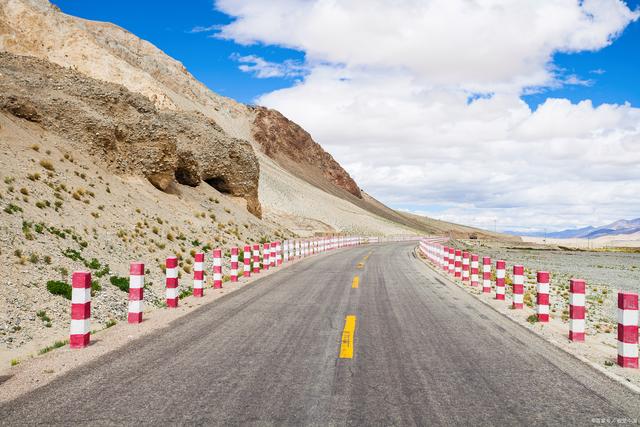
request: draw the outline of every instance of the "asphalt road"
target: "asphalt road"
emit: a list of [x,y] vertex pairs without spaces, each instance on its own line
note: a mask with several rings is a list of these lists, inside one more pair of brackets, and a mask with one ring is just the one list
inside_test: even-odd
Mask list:
[[[640,419],[640,397],[491,310],[460,289],[440,282],[432,271],[413,256],[414,244],[400,243],[355,248],[305,260],[198,309],[162,330],[109,354],[25,396],[0,407],[1,424],[142,424],[375,425],[480,425],[591,424],[594,419],[611,421]],[[356,315],[353,359],[338,359],[346,315]],[[352,289],[352,278],[357,274],[361,277],[358,289]],[[362,270],[355,267],[370,252]]]

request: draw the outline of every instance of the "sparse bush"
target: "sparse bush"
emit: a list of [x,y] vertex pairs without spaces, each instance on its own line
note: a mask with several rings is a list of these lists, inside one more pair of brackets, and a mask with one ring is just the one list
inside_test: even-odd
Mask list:
[[114,319],[110,319],[106,322],[105,327],[105,328],[109,328],[117,324],[117,321]]
[[30,195],[29,194],[29,190],[27,188],[23,187],[20,189],[20,193],[26,196]]
[[68,340],[65,340],[61,341],[55,341],[53,345],[49,346],[46,347],[40,350],[39,350],[38,354],[42,355],[47,353],[55,349],[65,346],[68,342]]
[[11,214],[18,212],[22,212],[22,208],[11,203],[4,208],[4,212]]
[[129,279],[125,277],[111,276],[110,279],[110,283],[115,286],[119,288],[121,291],[125,292],[129,292]]
[[38,255],[34,253],[31,253],[29,259],[30,262],[34,264],[38,263],[39,259]]
[[33,144],[29,147],[33,150],[37,152],[39,152],[40,148],[38,144]]
[[40,166],[49,171],[54,171],[55,169],[51,161],[49,160],[44,159],[39,162]]
[[18,365],[20,362],[20,360],[16,358],[12,359],[11,358],[10,364],[12,367]]
[[533,314],[527,317],[527,321],[532,324],[535,323],[539,322],[537,314]]
[[64,256],[74,261],[84,261],[84,259],[80,252],[76,250],[69,248],[66,249],[61,252]]
[[61,281],[51,280],[47,282],[47,289],[51,294],[55,295],[59,295],[64,297],[69,300],[71,300],[72,288],[68,283]]
[[44,262],[48,265],[50,265],[52,262],[52,258],[49,256],[47,255],[43,257]]

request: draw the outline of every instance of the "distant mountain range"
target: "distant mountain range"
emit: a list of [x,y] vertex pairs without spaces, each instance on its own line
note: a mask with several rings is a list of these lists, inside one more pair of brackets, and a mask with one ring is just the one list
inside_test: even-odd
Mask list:
[[583,228],[562,230],[563,231],[551,232],[547,233],[543,232],[528,232],[505,231],[506,234],[535,237],[560,238],[595,238],[603,236],[609,236],[625,234],[630,234],[640,232],[640,218],[629,220],[622,219],[606,225],[598,227],[588,226]]

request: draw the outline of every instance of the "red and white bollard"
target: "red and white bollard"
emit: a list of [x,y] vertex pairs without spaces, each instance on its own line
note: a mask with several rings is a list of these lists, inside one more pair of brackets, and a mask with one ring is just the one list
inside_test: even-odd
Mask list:
[[445,246],[444,248],[443,259],[443,264],[442,266],[443,270],[447,271],[448,270],[449,260],[449,248]]
[[627,368],[639,368],[638,331],[639,311],[638,300],[638,294],[630,292],[618,292],[618,323],[617,327],[618,333],[618,365]]
[[85,271],[73,272],[72,279],[72,296],[71,313],[70,336],[69,342],[70,348],[77,349],[87,347],[90,341],[90,324],[91,302],[91,273]]
[[205,257],[205,253],[196,253],[194,257],[193,283],[193,297],[203,297],[204,281],[204,274],[205,266],[204,268]]
[[572,341],[581,342],[585,340],[585,299],[586,285],[584,280],[580,279],[570,279],[569,300],[570,327],[569,338]]
[[130,267],[129,294],[128,313],[128,322],[133,324],[142,322],[143,312],[144,275],[144,264],[141,262],[131,262]]
[[270,243],[265,243],[263,246],[263,262],[262,266],[264,270],[268,270],[270,266],[270,260],[269,262],[270,252]]
[[289,261],[289,241],[287,240],[286,239],[283,243],[283,260],[285,263]]
[[230,281],[232,282],[238,282],[238,268],[239,248],[237,247],[232,247],[231,250],[231,260]]
[[463,282],[469,281],[470,276],[469,272],[470,264],[470,256],[469,252],[463,252],[462,255],[462,278]]
[[550,281],[550,276],[549,272],[543,271],[538,271],[537,274],[537,295],[536,299],[537,305],[537,313],[538,321],[545,323],[549,321],[549,303]]
[[455,249],[451,247],[449,249],[449,259],[448,272],[452,275],[454,274],[455,270]]
[[461,278],[462,274],[462,251],[456,249],[454,253],[455,254],[454,263],[454,277],[459,278]]
[[270,257],[269,255],[270,262],[270,266],[272,267],[276,267],[277,263],[277,243],[275,242],[271,242],[270,245]]
[[251,248],[248,244],[244,246],[243,257],[243,276],[246,277],[250,277],[251,275]]
[[213,249],[213,286],[215,289],[219,289],[223,287],[222,284],[222,249]]
[[513,265],[513,296],[512,309],[524,309],[524,304],[523,300],[524,296],[524,267],[521,265]]
[[253,273],[260,273],[261,268],[260,267],[260,245],[258,244],[254,244],[253,247]]
[[477,254],[471,254],[471,286],[478,286],[479,284],[478,278],[479,266],[479,258]]
[[483,293],[490,293],[491,291],[491,258],[489,257],[483,257],[483,290],[482,288]]
[[168,308],[174,308],[178,306],[178,260],[175,256],[173,257],[168,257],[165,264],[166,270],[165,269],[166,283],[166,303]]
[[495,285],[496,287],[496,291],[495,300],[505,300],[505,278],[506,262],[503,260],[497,260],[496,263],[496,281]]

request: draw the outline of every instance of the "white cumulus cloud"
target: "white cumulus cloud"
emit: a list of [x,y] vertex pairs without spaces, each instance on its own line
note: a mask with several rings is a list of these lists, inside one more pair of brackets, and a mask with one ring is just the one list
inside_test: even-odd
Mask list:
[[[217,0],[216,7],[237,19],[220,29],[217,35],[241,43],[285,46],[306,52],[306,75],[295,86],[262,95],[257,102],[277,109],[304,127],[344,165],[366,191],[394,206],[427,212],[439,218],[492,228],[495,220],[501,229],[520,227],[542,228],[604,223],[622,217],[640,216],[640,200],[628,195],[640,194],[640,168],[634,167],[640,160],[640,110],[628,105],[592,105],[589,99],[575,104],[563,99],[547,99],[535,112],[519,97],[527,91],[567,84],[589,85],[593,83],[574,75],[564,76],[551,62],[554,52],[594,51],[608,46],[638,15],[619,0],[424,0],[270,0]],[[279,69],[252,57],[245,71],[277,73]]]

